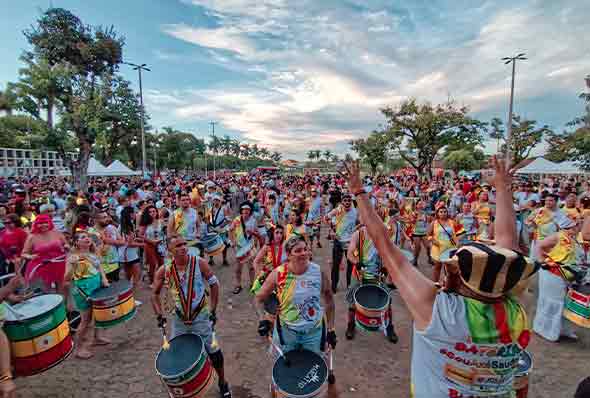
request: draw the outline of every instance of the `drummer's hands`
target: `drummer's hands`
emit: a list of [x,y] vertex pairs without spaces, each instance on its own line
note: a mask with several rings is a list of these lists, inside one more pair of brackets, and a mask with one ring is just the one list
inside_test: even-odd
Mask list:
[[158,328],[162,328],[161,329],[165,328],[167,324],[167,320],[162,315],[158,315],[157,318],[157,322]]
[[331,349],[335,349],[337,342],[337,338],[336,334],[334,330],[329,330],[326,336],[326,340]]
[[263,337],[268,336],[272,328],[272,322],[266,319],[259,322],[258,331],[259,335]]
[[216,311],[212,310],[210,313],[209,318],[210,323],[211,321],[211,325],[213,328],[216,324],[217,320]]
[[25,281],[23,277],[20,273],[18,273],[12,278],[11,278],[7,285],[8,286],[10,291],[14,291],[15,290],[19,287],[24,285]]

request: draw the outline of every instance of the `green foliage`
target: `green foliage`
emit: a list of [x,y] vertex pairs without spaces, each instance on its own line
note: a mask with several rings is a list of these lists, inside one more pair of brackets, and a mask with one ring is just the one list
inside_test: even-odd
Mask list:
[[468,116],[469,109],[465,107],[456,107],[453,102],[435,105],[428,103],[419,104],[415,99],[410,99],[403,102],[398,107],[387,107],[380,110],[387,119],[387,127],[385,131],[388,147],[398,152],[401,157],[421,174],[426,171],[430,173],[433,160],[441,149],[450,144],[459,142],[463,145],[476,145],[481,143],[483,139],[483,134],[486,130],[486,124]]
[[26,115],[8,115],[0,118],[0,147],[35,149],[39,147],[44,143],[46,135],[46,127],[43,122],[39,120]]
[[479,148],[471,147],[461,149],[457,149],[447,152],[444,158],[445,167],[451,169],[457,173],[458,171],[463,170],[469,171],[470,170],[475,170],[483,168],[485,164],[485,153]]
[[[524,119],[517,115],[513,115],[512,128],[512,134],[510,138],[510,150],[512,157],[512,164],[517,164],[529,157],[532,150],[543,141],[543,136],[553,134],[552,130],[546,125],[536,128],[537,121]],[[505,140],[501,147],[501,152],[506,154],[506,145]]]
[[387,158],[388,138],[387,134],[382,132],[374,131],[365,139],[352,140],[350,143],[351,149],[357,153],[361,160],[369,165],[371,169],[371,173],[375,176],[378,166],[384,164]]

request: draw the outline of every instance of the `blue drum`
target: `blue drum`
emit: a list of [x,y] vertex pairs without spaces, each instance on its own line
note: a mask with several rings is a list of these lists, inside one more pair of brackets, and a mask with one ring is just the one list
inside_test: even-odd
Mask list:
[[221,254],[225,248],[225,245],[220,235],[216,233],[208,233],[202,241],[202,243],[204,250],[207,255],[212,257],[216,255]]

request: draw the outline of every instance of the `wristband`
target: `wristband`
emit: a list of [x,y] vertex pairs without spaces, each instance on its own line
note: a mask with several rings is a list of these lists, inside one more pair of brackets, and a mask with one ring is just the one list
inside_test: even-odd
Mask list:
[[210,286],[218,283],[218,280],[216,276],[214,275],[212,275],[207,281]]

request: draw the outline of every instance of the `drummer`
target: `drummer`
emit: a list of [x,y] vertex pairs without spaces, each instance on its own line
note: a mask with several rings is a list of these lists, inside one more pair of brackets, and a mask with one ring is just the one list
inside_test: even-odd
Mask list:
[[[256,302],[261,314],[264,313],[264,303],[275,290],[278,298],[278,312],[273,333],[273,344],[281,348],[282,352],[287,352],[298,349],[304,349],[318,353],[324,350],[323,341],[327,342],[334,349],[336,345],[336,335],[334,327],[334,316],[335,308],[329,276],[326,271],[321,270],[319,265],[309,261],[311,250],[303,237],[295,234],[286,242],[287,262],[272,271],[256,295]],[[259,323],[259,335],[264,336],[268,335],[272,327],[272,322],[267,319],[261,319]],[[323,297],[324,306],[320,303]]]
[[[175,210],[169,220],[167,228],[167,234],[168,238],[179,236],[186,240],[191,246],[199,237],[199,229],[201,221],[200,220],[196,209],[191,207],[191,198],[189,194],[185,192],[182,192],[179,197],[180,207]],[[190,247],[189,250],[193,256],[198,255],[198,249],[195,247]]]
[[580,244],[576,239],[577,229],[577,223],[568,217],[562,217],[559,222],[559,231],[538,242],[536,247],[538,259],[543,259],[544,267],[539,273],[539,292],[537,306],[533,326],[533,330],[542,337],[550,341],[557,341],[561,336],[576,340],[579,338],[573,330],[570,321],[562,317],[568,285],[576,280],[576,246]]
[[[369,283],[377,284],[381,282],[382,272],[382,264],[373,242],[367,234],[364,224],[353,234],[351,240],[347,253],[347,259],[354,264],[352,274],[351,284],[348,292],[346,296],[346,300],[348,304],[348,309],[346,337],[349,340],[353,339],[355,334],[355,310],[354,293],[362,284]],[[385,330],[388,340],[393,343],[397,343],[398,339],[394,329],[391,306],[390,301],[388,309],[390,321]],[[393,237],[394,244],[398,245]],[[391,229],[387,231],[391,234]]]
[[[347,162],[345,173],[349,187],[356,196],[359,211],[367,227],[367,231],[409,310],[414,322],[411,367],[412,390],[409,395],[418,398],[447,398],[452,397],[511,396],[516,369],[515,365],[530,339],[525,310],[510,293],[519,284],[526,283],[536,270],[533,264],[517,253],[515,219],[509,187],[511,177],[502,163],[494,158],[497,205],[496,229],[498,246],[489,246],[478,243],[459,249],[457,254],[444,264],[444,275],[441,286],[429,279],[409,263],[406,257],[387,237],[387,230],[363,193],[359,162]],[[502,377],[489,377],[492,366],[503,369]]]
[[254,261],[254,268],[257,277],[250,290],[254,295],[261,288],[264,281],[269,274],[280,265],[287,261],[286,251],[284,249],[284,229],[281,225],[277,225],[269,230],[267,242],[258,253]]
[[[160,267],[156,272],[152,296],[152,304],[158,320],[158,326],[162,328],[166,327],[166,319],[162,307],[160,295],[162,288],[166,285],[168,292],[172,297],[175,303],[175,312],[172,316],[171,333],[172,338],[182,334],[191,333],[199,335],[202,339],[206,350],[219,377],[219,387],[222,398],[231,398],[232,395],[224,375],[224,357],[212,330],[217,320],[216,313],[219,297],[219,283],[205,259],[190,254],[185,238],[180,237],[170,239],[169,246],[172,258],[164,267]],[[206,284],[210,290],[210,303],[207,303]]]
[[[222,203],[222,199],[221,194],[215,193],[211,195],[212,204],[209,215],[209,225],[212,230],[219,234],[225,245],[222,255],[223,257],[223,261],[222,265],[227,266],[229,265],[227,261],[227,253],[229,241],[228,230],[231,218],[231,212],[228,205]],[[209,257],[209,265],[214,265],[214,260],[212,256]]]
[[2,327],[4,319],[5,307],[4,301],[8,300],[12,302],[17,302],[22,300],[22,298],[14,293],[16,289],[24,283],[23,277],[18,274],[14,277],[4,286],[0,288],[0,395],[3,398],[16,398],[16,386],[13,380],[11,369],[11,364],[10,343]]
[[236,217],[231,224],[230,235],[231,242],[236,251],[236,256],[237,262],[234,277],[234,285],[233,294],[239,294],[242,290],[241,281],[243,268],[247,267],[250,279],[250,286],[254,282],[255,274],[254,272],[253,261],[255,254],[255,248],[254,239],[258,239],[260,235],[257,227],[255,218],[252,217],[253,207],[252,203],[245,201],[240,206],[240,216]]
[[90,359],[93,355],[91,349],[93,345],[103,345],[110,344],[110,341],[101,335],[100,329],[95,329],[92,320],[92,311],[91,304],[88,298],[94,292],[101,287],[108,287],[109,283],[101,263],[100,259],[96,254],[96,249],[88,233],[86,232],[78,232],[73,239],[74,246],[67,259],[66,266],[65,282],[67,287],[71,287],[70,282],[73,281],[73,288],[68,289],[72,294],[77,309],[81,315],[81,321],[76,333],[78,340],[78,349],[75,357],[82,359]]
[[317,247],[321,249],[321,219],[323,212],[323,207],[321,197],[318,192],[316,187],[312,187],[310,191],[310,196],[307,200],[307,212],[305,218],[305,224],[308,229],[308,235],[312,247],[314,239],[318,240],[317,241]]

